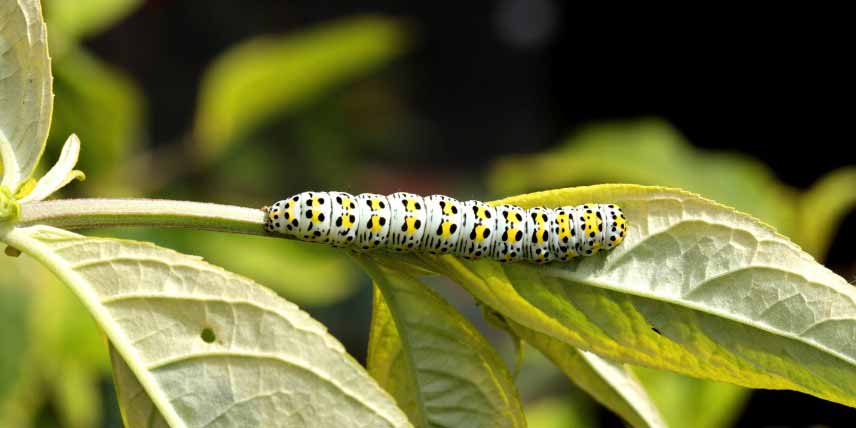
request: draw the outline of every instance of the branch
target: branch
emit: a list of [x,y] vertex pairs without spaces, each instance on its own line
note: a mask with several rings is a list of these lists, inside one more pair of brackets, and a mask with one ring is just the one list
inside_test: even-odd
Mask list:
[[21,208],[21,221],[16,225],[25,226],[44,224],[69,229],[95,228],[121,226],[148,226],[219,231],[244,234],[285,237],[285,235],[267,233],[263,227],[264,214],[261,210],[220,204],[155,199],[66,199],[24,204]]

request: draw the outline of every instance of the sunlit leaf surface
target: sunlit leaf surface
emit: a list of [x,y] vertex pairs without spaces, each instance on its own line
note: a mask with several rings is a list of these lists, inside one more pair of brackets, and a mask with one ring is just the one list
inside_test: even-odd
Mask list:
[[534,193],[500,201],[528,207],[574,205],[588,202],[621,204],[631,225],[625,243],[611,251],[565,264],[542,266],[520,263],[503,266],[493,262],[469,262],[450,257],[423,257],[427,264],[458,281],[473,295],[505,317],[528,328],[608,358],[756,388],[792,389],[851,406],[856,406],[856,309],[856,293],[852,286],[764,224],[731,209],[682,191],[633,185],[603,185]]
[[394,402],[343,349],[342,345],[326,332],[325,328],[293,305],[251,281],[205,263],[201,259],[140,242],[86,237],[46,226],[14,229],[4,239],[45,265],[75,291],[101,326],[149,398],[132,394],[121,404],[129,426],[145,426],[148,420],[133,419],[140,415],[149,416],[151,403],[171,426],[201,427],[206,426],[406,427],[411,426]]
[[0,152],[2,156],[3,172],[2,185],[14,190],[31,175],[42,153],[50,124],[52,101],[50,63],[46,41],[46,33],[39,2],[35,0],[2,0],[0,4]]

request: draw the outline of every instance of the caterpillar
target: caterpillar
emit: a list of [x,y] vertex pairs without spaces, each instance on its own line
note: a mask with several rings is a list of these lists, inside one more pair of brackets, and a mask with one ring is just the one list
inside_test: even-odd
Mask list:
[[353,195],[342,192],[303,192],[265,207],[265,227],[268,232],[279,232],[304,241],[330,244],[335,247],[347,247],[359,252],[384,249],[396,252],[424,251],[433,254],[453,254],[468,259],[490,258],[503,262],[528,261],[539,264],[555,261],[567,261],[578,256],[587,256],[615,247],[623,241],[627,228],[627,221],[620,207],[614,204],[589,204],[556,208],[536,207],[525,209],[512,205],[493,206],[474,200],[461,202],[444,195],[421,196],[400,192],[386,196],[368,193]]

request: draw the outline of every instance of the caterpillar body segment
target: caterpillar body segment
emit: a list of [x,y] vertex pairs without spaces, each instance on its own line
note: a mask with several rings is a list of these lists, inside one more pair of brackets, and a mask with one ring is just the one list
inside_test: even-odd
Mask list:
[[476,259],[486,256],[490,256],[491,250],[496,228],[496,218],[495,209],[488,205],[478,201],[470,200],[463,203],[462,230],[455,251],[456,254],[466,259]]
[[366,193],[355,195],[342,192],[304,192],[275,203],[266,210],[265,227],[267,231],[283,233],[304,241],[324,243],[357,251],[371,251],[379,248],[397,252],[423,251],[433,254],[452,254],[468,259],[490,258],[502,262],[528,261],[534,263],[565,262],[579,256],[590,256],[619,245],[627,232],[627,219],[616,204],[590,204],[552,208],[536,207],[525,209],[512,205],[491,206],[479,201],[459,201],[444,195],[422,196],[401,192],[386,196]]
[[359,220],[356,238],[356,244],[352,247],[358,251],[368,251],[385,245],[389,236],[391,210],[386,196],[375,194],[364,193],[356,196],[357,204],[359,212]]
[[328,192],[332,205],[331,209],[329,239],[330,244],[335,247],[346,247],[352,245],[356,237],[358,229],[360,211],[357,206],[357,201],[356,197],[350,194],[342,192]]
[[448,253],[456,249],[459,237],[461,233],[463,220],[463,208],[460,202],[452,198],[442,195],[431,195],[423,198],[426,210],[427,227],[421,243],[421,248],[425,251],[432,254],[443,254]]
[[414,194],[399,192],[388,196],[387,200],[390,207],[390,228],[387,245],[390,250],[398,252],[407,251],[413,251],[419,248],[425,230],[427,211],[422,197]]

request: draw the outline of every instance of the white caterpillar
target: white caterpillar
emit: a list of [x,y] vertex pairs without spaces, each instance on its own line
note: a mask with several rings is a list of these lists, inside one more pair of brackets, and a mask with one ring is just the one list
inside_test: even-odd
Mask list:
[[434,254],[451,253],[467,259],[490,258],[503,262],[526,261],[540,264],[552,261],[567,261],[574,257],[596,254],[602,249],[610,249],[622,243],[628,224],[621,209],[615,204],[590,204],[552,209],[541,207],[525,209],[512,205],[491,206],[479,201],[461,202],[443,195],[420,196],[401,192],[386,196],[366,193],[356,195],[340,192],[303,192],[265,208],[266,214],[265,227],[268,232],[279,232],[305,241],[327,243],[337,247],[348,247],[358,251],[368,251],[379,248],[400,252],[425,251]]

